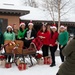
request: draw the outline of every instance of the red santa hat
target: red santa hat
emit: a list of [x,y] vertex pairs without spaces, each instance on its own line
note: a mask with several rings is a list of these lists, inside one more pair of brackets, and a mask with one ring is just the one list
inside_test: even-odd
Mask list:
[[51,28],[53,29],[53,28],[57,30],[56,24],[53,24]]
[[32,23],[32,19],[29,24],[28,25],[28,26],[33,25],[31,26],[35,25]]
[[25,23],[21,22],[20,25],[20,26],[24,25],[25,27]]
[[6,29],[11,28],[13,30],[12,26],[10,25],[8,25]]

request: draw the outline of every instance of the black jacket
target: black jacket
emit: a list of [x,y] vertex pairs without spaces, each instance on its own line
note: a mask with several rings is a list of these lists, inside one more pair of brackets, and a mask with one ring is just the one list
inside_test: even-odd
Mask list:
[[[36,37],[36,33],[35,29],[32,29],[30,38],[33,37],[35,38]],[[26,32],[24,36],[25,37],[27,37],[27,32]],[[30,30],[26,30],[28,31]],[[25,38],[24,37],[24,39],[25,39]]]

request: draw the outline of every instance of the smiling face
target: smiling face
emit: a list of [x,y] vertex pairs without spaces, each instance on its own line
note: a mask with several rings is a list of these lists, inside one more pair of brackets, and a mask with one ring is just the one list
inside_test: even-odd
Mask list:
[[29,29],[32,30],[33,29],[33,25],[29,25]]
[[46,27],[44,25],[42,28],[43,32],[47,31],[46,30]]
[[25,25],[21,25],[21,28],[24,29],[25,29]]
[[8,32],[12,31],[12,28],[9,27],[7,30],[8,30]]
[[56,28],[52,28],[52,31],[55,32],[58,30]]
[[60,32],[64,32],[65,30],[65,28],[60,28]]

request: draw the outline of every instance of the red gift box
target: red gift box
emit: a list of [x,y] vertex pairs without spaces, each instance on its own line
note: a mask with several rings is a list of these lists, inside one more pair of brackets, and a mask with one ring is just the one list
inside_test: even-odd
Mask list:
[[0,59],[5,59],[6,57],[4,55],[0,55]]
[[18,69],[21,70],[25,70],[26,68],[26,64],[25,63],[21,63],[18,65]]
[[48,65],[52,64],[52,60],[51,57],[48,57],[47,59],[47,63]]
[[5,68],[11,68],[12,67],[11,63],[6,63],[5,66]]

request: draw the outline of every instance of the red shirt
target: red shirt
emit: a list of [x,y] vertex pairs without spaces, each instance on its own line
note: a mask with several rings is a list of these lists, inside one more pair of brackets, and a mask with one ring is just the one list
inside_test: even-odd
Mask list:
[[56,42],[58,38],[58,32],[56,32],[52,35],[51,33],[50,40],[50,44],[53,46],[57,45]]
[[37,34],[37,36],[42,36],[46,38],[42,38],[43,45],[49,45],[50,35],[49,31],[45,32],[46,33],[39,31]]

